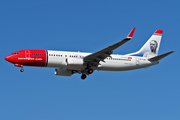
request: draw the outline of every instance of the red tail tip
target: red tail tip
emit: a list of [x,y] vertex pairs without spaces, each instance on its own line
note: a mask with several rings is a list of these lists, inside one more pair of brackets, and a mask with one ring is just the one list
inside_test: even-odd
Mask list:
[[163,32],[163,30],[155,30],[157,31],[153,34],[162,34]]

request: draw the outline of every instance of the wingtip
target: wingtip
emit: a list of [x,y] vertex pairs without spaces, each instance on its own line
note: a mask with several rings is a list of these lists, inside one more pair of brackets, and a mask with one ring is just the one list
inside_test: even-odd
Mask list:
[[132,38],[133,34],[134,34],[135,28],[133,28],[127,37],[128,38]]

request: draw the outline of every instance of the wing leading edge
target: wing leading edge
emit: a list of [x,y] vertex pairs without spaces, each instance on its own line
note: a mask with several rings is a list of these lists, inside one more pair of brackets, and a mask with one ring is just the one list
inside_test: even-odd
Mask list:
[[84,61],[85,62],[89,64],[93,64],[94,67],[94,65],[96,66],[98,65],[100,61],[104,61],[104,59],[108,58],[106,57],[110,57],[110,55],[114,52],[112,51],[125,43],[131,39],[135,30],[135,28],[132,29],[132,30],[126,38],[116,43],[101,50],[91,54],[83,58],[85,59],[83,59]]

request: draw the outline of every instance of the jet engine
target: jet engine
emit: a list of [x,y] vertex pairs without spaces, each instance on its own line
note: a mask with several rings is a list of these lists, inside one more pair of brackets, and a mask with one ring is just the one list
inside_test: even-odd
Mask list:
[[74,71],[66,69],[56,68],[55,71],[55,75],[64,76],[70,76],[74,73],[72,72]]

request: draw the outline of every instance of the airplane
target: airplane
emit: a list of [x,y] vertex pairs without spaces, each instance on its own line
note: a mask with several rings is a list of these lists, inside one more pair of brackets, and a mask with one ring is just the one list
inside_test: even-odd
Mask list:
[[17,51],[5,57],[5,60],[13,64],[18,67],[21,67],[20,71],[22,72],[24,71],[23,66],[44,67],[56,68],[55,69],[55,75],[62,76],[70,76],[76,73],[82,74],[80,79],[85,80],[86,76],[92,74],[95,70],[110,71],[124,71],[137,69],[142,68],[146,68],[150,66],[158,64],[161,59],[174,52],[175,51],[171,51],[160,55],[158,55],[158,52],[160,45],[163,30],[156,30],[155,32],[147,41],[142,47],[139,51],[133,53],[122,55],[118,55],[112,54],[114,50],[125,43],[131,39],[134,33],[135,29],[136,28],[133,28],[126,38],[116,43],[105,48],[94,53],[76,52],[61,51],[47,50],[23,50]]

